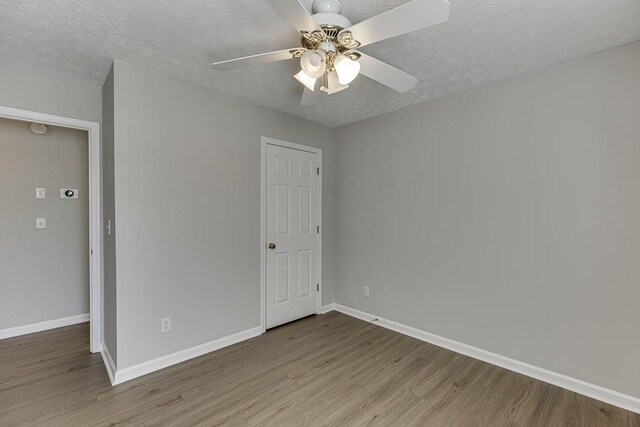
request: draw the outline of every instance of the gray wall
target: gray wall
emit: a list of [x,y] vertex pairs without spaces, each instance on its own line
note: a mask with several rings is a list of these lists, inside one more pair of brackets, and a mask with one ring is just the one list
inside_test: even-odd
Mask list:
[[[114,65],[115,141],[115,196],[118,321],[118,370],[260,325],[260,296],[259,261],[260,247],[260,136],[266,136],[323,148],[324,303],[333,302],[333,130],[227,96],[144,71],[117,60]],[[160,334],[160,318],[172,317],[172,333]]]
[[101,122],[101,88],[84,86],[47,77],[26,71],[0,66],[0,105],[74,118],[98,122]]
[[[82,314],[89,313],[89,253],[88,145],[87,132],[51,126],[46,135],[36,135],[29,130],[29,123],[0,117],[0,330],[13,327]],[[59,195],[59,188],[78,188],[78,200],[62,200]],[[35,217],[46,217],[47,229],[35,229]],[[35,199],[35,187],[45,187],[46,199]]]
[[[640,321],[640,190],[640,42],[522,76],[337,129],[336,136],[336,302],[634,396],[640,396],[640,342],[637,338]],[[371,286],[371,297],[363,297],[362,285]]]
[[[103,196],[103,292],[104,299],[103,304],[103,340],[113,360],[117,364],[117,309],[116,268],[116,250],[114,186],[114,80],[113,69],[112,67],[103,86],[102,95],[102,162]],[[112,220],[111,234],[107,234],[107,220]]]

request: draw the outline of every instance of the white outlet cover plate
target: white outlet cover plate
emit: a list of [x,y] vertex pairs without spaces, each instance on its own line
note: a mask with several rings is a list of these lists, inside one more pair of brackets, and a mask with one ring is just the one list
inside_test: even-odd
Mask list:
[[[78,189],[62,188],[60,190],[60,198],[63,199],[78,199]],[[66,194],[68,190],[69,191],[73,192],[73,196],[69,196]]]
[[163,318],[165,319],[161,319],[161,332],[164,333],[171,331],[171,318]]
[[35,192],[36,199],[45,199],[46,197],[46,192],[45,188],[37,188],[36,187]]
[[36,228],[39,229],[45,229],[46,227],[46,218],[36,218]]

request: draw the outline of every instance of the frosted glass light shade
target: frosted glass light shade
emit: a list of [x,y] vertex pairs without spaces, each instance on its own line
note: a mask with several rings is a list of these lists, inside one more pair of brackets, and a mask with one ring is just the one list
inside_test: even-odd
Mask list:
[[297,80],[310,90],[314,92],[317,79],[309,76],[302,70],[301,71],[293,77],[297,79]]
[[302,56],[300,60],[300,64],[303,71],[310,77],[315,78],[319,78],[325,73],[326,69],[326,55],[324,51],[319,49],[314,50],[307,50]]
[[344,85],[339,82],[339,77],[336,71],[330,71],[327,76],[327,94],[333,94],[343,90],[349,87],[348,85]]
[[338,54],[334,61],[334,66],[338,76],[340,84],[347,85],[351,83],[358,75],[360,71],[360,64],[358,61],[354,61],[342,54]]

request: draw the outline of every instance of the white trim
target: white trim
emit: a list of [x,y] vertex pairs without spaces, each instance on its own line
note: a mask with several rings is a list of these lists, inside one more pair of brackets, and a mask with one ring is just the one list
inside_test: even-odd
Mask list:
[[88,131],[89,192],[90,208],[90,219],[89,223],[90,247],[90,351],[95,353],[100,351],[102,343],[102,221],[101,147],[99,123],[8,107],[0,106],[0,117],[18,120],[34,122]]
[[123,369],[115,371],[114,379],[112,381],[112,385],[116,385],[153,372],[200,356],[246,340],[253,338],[262,334],[262,327],[258,326],[253,328],[193,347],[164,356]]
[[373,315],[354,309],[350,307],[335,303],[334,306],[334,310],[358,319],[363,320],[367,322],[371,322],[376,321],[377,317]]
[[105,367],[111,383],[113,385],[115,381],[116,365],[113,360],[107,347],[106,344],[103,344],[101,353]]
[[273,145],[316,154],[318,155],[318,166],[320,169],[320,176],[318,180],[318,224],[320,228],[317,260],[318,264],[317,273],[317,282],[319,285],[319,291],[317,297],[316,314],[322,314],[322,294],[323,290],[322,273],[322,244],[324,229],[322,222],[322,184],[323,180],[322,155],[322,149],[284,141],[268,137],[261,136],[261,158],[260,209],[260,249],[261,253],[260,260],[260,315],[262,332],[266,332],[266,258],[267,254],[266,249],[266,171],[266,157],[267,145]]
[[266,332],[266,243],[266,170],[266,164],[267,146],[265,137],[262,137],[261,142],[261,157],[260,192],[260,277],[260,321],[262,333]]
[[0,330],[0,339],[4,339],[39,332],[71,325],[88,322],[90,318],[89,312],[84,314],[77,315],[56,319],[25,325]]
[[334,304],[335,311],[369,322],[373,322],[380,326],[434,345],[519,373],[557,386],[610,404],[640,414],[640,398],[628,395],[539,367],[476,347],[427,332],[342,305]]
[[322,306],[320,314],[325,314],[332,311],[336,310],[336,305],[335,303],[332,303]]

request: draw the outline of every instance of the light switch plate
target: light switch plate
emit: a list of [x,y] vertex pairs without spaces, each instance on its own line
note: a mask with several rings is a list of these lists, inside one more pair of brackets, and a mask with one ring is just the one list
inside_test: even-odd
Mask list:
[[46,218],[36,218],[36,228],[39,229],[45,229],[46,227]]
[[78,199],[78,189],[62,188],[60,190],[60,198],[63,199]]
[[46,192],[45,188],[36,188],[35,191],[36,199],[45,199],[46,197]]

